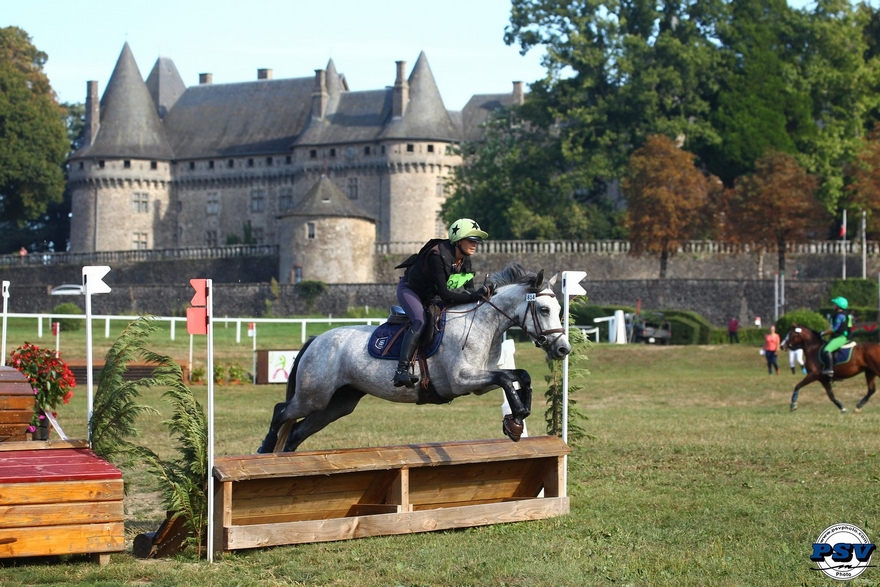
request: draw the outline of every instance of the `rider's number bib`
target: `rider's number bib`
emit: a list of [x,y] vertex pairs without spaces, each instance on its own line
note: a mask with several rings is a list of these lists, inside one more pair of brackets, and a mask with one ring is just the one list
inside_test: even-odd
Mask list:
[[447,281],[447,288],[451,290],[462,288],[467,283],[473,279],[474,275],[473,273],[461,273],[457,274],[451,274]]

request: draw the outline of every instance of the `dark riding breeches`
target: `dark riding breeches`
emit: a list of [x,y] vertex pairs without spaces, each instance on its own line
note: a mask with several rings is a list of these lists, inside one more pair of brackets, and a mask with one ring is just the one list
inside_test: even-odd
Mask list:
[[397,300],[411,322],[410,329],[416,333],[420,333],[424,327],[426,320],[426,313],[424,307],[420,298],[407,284],[405,277],[401,277],[397,289]]

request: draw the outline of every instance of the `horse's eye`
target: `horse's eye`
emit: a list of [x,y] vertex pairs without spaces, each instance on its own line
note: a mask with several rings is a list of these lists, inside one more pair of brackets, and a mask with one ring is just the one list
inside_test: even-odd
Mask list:
[[547,316],[551,315],[550,314],[550,310],[549,308],[545,306],[546,307],[542,307],[541,310],[542,315]]

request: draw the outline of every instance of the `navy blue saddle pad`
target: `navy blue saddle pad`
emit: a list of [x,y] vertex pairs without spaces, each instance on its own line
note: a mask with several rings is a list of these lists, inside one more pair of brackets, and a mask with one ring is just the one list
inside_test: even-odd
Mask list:
[[[400,331],[409,325],[409,322],[403,323],[390,323],[386,322],[376,328],[368,342],[368,353],[375,358],[382,359],[399,360],[400,349],[405,333]],[[430,344],[422,352],[424,357],[429,357],[435,354],[441,343],[445,324],[446,314],[444,313],[441,318],[440,331],[436,332]],[[431,327],[426,324],[426,328]]]
[[[855,344],[849,343],[847,345],[838,350],[833,353],[833,358],[835,365],[837,365],[848,362],[851,358],[853,349],[855,348]],[[822,365],[825,365],[825,358],[824,353],[820,353],[819,357]]]

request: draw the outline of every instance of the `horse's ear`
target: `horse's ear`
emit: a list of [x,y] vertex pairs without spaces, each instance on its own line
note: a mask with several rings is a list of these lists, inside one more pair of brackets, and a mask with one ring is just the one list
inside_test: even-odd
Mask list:
[[549,279],[548,284],[551,288],[556,285],[557,279],[559,274],[557,272]]
[[539,290],[543,288],[544,284],[544,271],[542,268],[538,273],[535,280],[535,288]]

